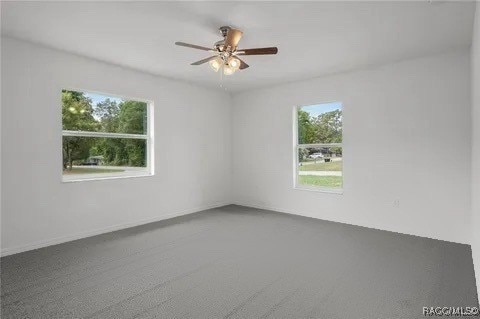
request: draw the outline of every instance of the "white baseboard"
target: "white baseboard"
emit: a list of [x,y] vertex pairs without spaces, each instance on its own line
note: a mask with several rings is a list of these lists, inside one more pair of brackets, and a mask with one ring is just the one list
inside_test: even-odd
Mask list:
[[181,216],[219,207],[230,205],[230,203],[217,203],[217,204],[194,208],[176,212],[149,219],[146,219],[123,224],[119,224],[99,229],[79,233],[72,235],[60,237],[14,247],[1,249],[1,257],[6,256],[54,245],[89,237],[119,230],[133,227]]
[[[111,226],[105,228],[88,231],[69,236],[60,237],[20,246],[1,249],[1,257],[6,256],[27,251],[76,240],[106,233],[159,221],[190,214],[206,210],[229,205],[235,205],[260,209],[273,211],[288,214],[318,219],[320,218],[311,215],[290,211],[276,207],[264,205],[246,203],[237,201],[229,203],[219,203],[207,206],[194,208],[172,213],[154,218]],[[340,221],[321,219],[323,220],[345,224],[392,232],[408,235],[445,241],[444,239],[428,237],[417,234],[412,234],[400,232],[394,230],[377,228],[366,225],[360,225],[352,224]],[[467,243],[459,243],[463,245]]]
[[311,218],[348,225],[362,227],[377,230],[385,231],[399,234],[412,236],[425,238],[449,242],[459,244],[470,245],[470,243],[459,242],[435,237],[427,236],[423,234],[407,233],[392,229],[385,229],[376,227],[369,225],[358,224],[354,224],[343,221],[325,219],[314,216],[308,214],[304,214],[297,212],[290,211],[283,209],[271,206],[263,205],[256,204],[244,203],[237,201],[235,201],[231,204],[235,205],[254,208],[259,209],[266,210],[293,215]]

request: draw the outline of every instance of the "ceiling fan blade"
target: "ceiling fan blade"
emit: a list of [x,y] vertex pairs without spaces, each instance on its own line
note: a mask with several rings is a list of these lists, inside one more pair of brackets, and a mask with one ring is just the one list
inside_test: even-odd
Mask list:
[[237,54],[240,55],[264,55],[277,54],[278,50],[278,48],[276,47],[268,47],[266,48],[261,48],[245,49],[237,50]]
[[243,32],[237,29],[229,29],[225,41],[225,46],[230,46],[233,51],[237,46],[243,34]]
[[240,61],[240,65],[239,69],[241,70],[245,69],[249,67],[249,65],[241,59],[237,57],[236,58]]
[[214,59],[218,57],[216,56],[212,56],[195,62],[193,63],[190,64],[192,65],[200,65],[210,61]]
[[207,51],[214,51],[210,48],[209,48],[201,46],[190,44],[182,42],[175,42],[176,45],[181,46],[197,49]]

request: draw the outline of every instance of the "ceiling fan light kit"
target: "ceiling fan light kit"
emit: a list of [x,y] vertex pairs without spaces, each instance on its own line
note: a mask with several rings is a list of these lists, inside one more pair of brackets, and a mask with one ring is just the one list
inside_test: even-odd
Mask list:
[[235,58],[236,57],[231,57],[226,61],[225,61],[219,57],[215,57],[215,58],[209,61],[209,64],[212,69],[217,73],[220,69],[224,69],[223,70],[224,75],[230,75],[232,74],[239,69],[241,64],[239,59]]
[[218,72],[221,67],[222,67],[223,61],[218,57],[216,57],[216,58],[209,61],[209,64],[214,71],[217,72]]
[[206,47],[180,42],[174,43],[177,45],[196,49],[211,52],[215,55],[193,63],[190,65],[200,65],[208,62],[211,68],[217,73],[221,68],[224,75],[229,75],[233,74],[238,70],[242,70],[248,68],[248,64],[238,57],[240,55],[262,55],[277,54],[278,50],[276,47],[245,49],[238,49],[238,44],[243,34],[243,32],[237,29],[234,29],[228,26],[223,26],[219,28],[220,32],[224,39],[215,43],[212,49]]

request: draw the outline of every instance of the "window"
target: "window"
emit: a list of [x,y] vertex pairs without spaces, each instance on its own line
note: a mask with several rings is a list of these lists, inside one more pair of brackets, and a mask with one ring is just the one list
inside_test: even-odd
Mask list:
[[333,102],[295,108],[295,125],[296,129],[295,156],[295,188],[322,190],[342,193],[343,179],[342,166],[343,162],[342,151],[342,104],[338,102]]
[[153,175],[153,152],[152,107],[151,103],[134,99],[123,98],[102,94],[69,90],[62,90],[62,125],[63,181],[73,181],[125,177],[144,176]]

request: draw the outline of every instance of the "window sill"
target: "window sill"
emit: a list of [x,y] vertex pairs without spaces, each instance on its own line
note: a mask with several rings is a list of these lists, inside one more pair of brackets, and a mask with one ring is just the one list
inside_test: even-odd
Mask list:
[[341,195],[343,195],[343,189],[333,189],[316,187],[300,186],[296,185],[295,187],[294,185],[294,190],[307,191],[323,193]]
[[150,177],[154,176],[154,174],[146,172],[141,173],[143,174],[133,175],[113,175],[98,177],[91,177],[87,176],[83,177],[80,175],[72,175],[68,177],[62,176],[62,183],[72,183],[90,181],[112,180],[117,179],[126,179],[135,178]]

